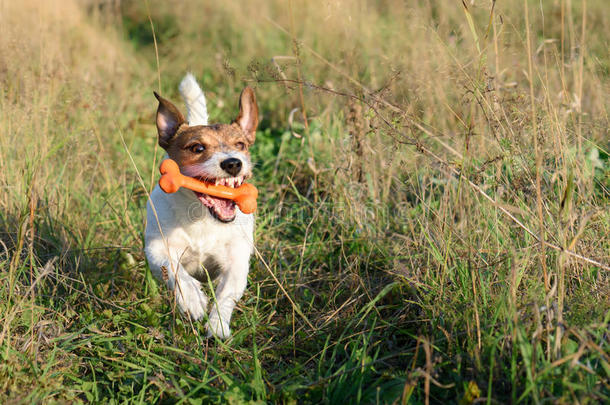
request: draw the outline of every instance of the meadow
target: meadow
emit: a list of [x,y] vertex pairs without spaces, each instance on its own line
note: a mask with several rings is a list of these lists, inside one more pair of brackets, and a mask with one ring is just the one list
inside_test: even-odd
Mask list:
[[[140,0],[0,1],[0,403],[242,403],[509,404],[525,403],[592,404],[610,402],[610,121],[610,11],[606,0],[443,0],[420,2],[353,0],[178,1]],[[252,153],[255,183],[260,193],[255,234],[256,245],[246,294],[237,306],[229,342],[205,338],[204,323],[192,323],[180,316],[168,291],[150,275],[142,249],[147,196],[157,180],[162,151],[156,140],[154,90],[184,108],[176,87],[186,71],[194,72],[207,96],[211,122],[228,122],[236,117],[239,92],[247,84],[256,90],[261,119]]]

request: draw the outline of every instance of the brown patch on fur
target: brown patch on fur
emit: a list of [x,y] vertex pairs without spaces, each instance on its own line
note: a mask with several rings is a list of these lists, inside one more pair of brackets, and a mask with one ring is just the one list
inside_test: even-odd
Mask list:
[[155,96],[159,102],[156,117],[156,122],[159,138],[159,145],[164,148],[167,148],[172,138],[180,127],[186,122],[183,115],[181,113],[172,103],[154,92]]
[[[217,124],[209,126],[199,126],[189,127],[185,125],[180,128],[166,149],[170,158],[177,162],[180,167],[191,165],[204,162],[216,153],[223,152],[238,151],[249,157],[248,147],[249,145],[248,139],[238,125],[234,124]],[[202,153],[194,153],[191,149],[197,145],[203,145],[205,149]]]
[[258,124],[258,109],[255,94],[251,87],[245,87],[240,95],[239,108],[239,114],[234,123],[237,123],[245,133],[251,145],[255,140],[256,128]]
[[[180,167],[192,165],[204,162],[217,152],[225,152],[238,151],[249,157],[248,148],[255,142],[255,134],[258,123],[258,109],[254,92],[249,86],[241,92],[239,106],[240,110],[237,119],[230,124],[219,124],[192,126],[188,126],[182,114],[172,103],[155,93],[159,103],[156,120],[159,138],[159,145],[166,150],[170,158],[177,162]],[[198,145],[202,145],[205,149],[201,152],[192,151]]]

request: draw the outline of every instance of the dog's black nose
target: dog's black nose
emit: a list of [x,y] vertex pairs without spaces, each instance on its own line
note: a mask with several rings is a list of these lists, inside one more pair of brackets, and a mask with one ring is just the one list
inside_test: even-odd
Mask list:
[[242,166],[242,162],[240,159],[234,158],[228,158],[220,163],[221,168],[226,172],[233,176],[237,176],[237,175],[241,170]]

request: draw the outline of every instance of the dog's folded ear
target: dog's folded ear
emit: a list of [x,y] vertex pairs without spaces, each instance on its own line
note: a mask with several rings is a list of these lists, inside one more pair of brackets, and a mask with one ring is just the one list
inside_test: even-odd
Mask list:
[[245,87],[241,93],[239,105],[239,114],[235,121],[239,125],[246,135],[246,138],[251,145],[255,142],[256,130],[258,123],[258,109],[255,95],[253,89],[249,87]]
[[171,140],[175,135],[180,126],[186,123],[185,119],[181,112],[169,101],[154,92],[155,96],[159,102],[156,117],[156,124],[158,131],[159,141],[158,139],[159,145],[165,149],[168,147]]

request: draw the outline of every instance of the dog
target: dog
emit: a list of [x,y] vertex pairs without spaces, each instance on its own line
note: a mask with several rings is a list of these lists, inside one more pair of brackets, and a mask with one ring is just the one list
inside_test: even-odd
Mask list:
[[[254,216],[242,213],[233,201],[214,197],[183,188],[172,194],[167,194],[157,185],[150,195],[147,205],[147,221],[145,235],[145,252],[151,271],[156,278],[165,281],[169,290],[174,292],[177,305],[183,315],[195,321],[203,319],[210,305],[208,320],[206,326],[207,336],[226,339],[231,336],[230,321],[233,310],[245,291],[249,269],[249,261],[254,249]],[[240,94],[238,117],[231,123],[209,125],[205,97],[192,74],[187,74],[178,88],[186,103],[188,122],[172,103],[155,93],[158,103],[156,118],[159,145],[166,151],[168,157],[177,162],[183,174],[217,184],[236,188],[253,175],[249,149],[255,140],[258,117],[258,108],[254,91],[246,86]],[[211,304],[200,286],[217,279],[217,287]]]

